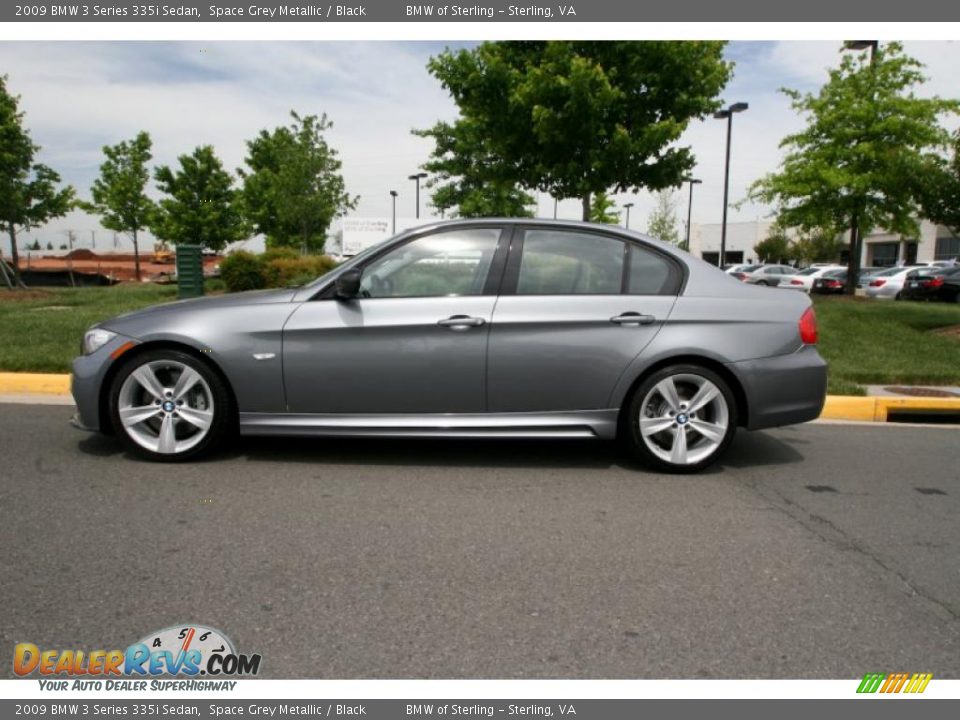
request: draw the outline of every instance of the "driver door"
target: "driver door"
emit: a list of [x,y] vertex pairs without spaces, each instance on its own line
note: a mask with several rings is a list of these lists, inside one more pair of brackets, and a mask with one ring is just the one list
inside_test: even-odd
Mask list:
[[283,333],[283,361],[288,413],[473,413],[485,411],[486,344],[496,297],[490,281],[507,249],[501,246],[504,229],[498,226],[449,229],[414,238],[373,257],[362,269],[360,297],[353,299],[319,299],[303,303],[288,320]]

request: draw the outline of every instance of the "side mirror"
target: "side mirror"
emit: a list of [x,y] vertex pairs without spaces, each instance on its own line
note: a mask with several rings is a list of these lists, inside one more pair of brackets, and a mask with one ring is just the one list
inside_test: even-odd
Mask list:
[[362,273],[361,269],[350,269],[341,274],[336,280],[335,285],[335,294],[338,299],[351,299],[359,296]]

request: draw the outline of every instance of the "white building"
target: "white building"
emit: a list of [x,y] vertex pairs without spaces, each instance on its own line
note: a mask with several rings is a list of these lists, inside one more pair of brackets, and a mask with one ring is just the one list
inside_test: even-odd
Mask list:
[[[865,267],[884,266],[960,258],[960,239],[952,234],[947,228],[923,220],[918,237],[908,237],[876,230],[864,237],[861,265]],[[727,223],[726,264],[760,262],[753,248],[769,234],[773,224],[770,220]],[[690,253],[716,265],[719,261],[721,224],[695,224],[691,225]],[[844,250],[838,260],[846,263],[848,251]],[[849,243],[849,232],[842,238]]]
[[421,219],[397,216],[395,228],[391,217],[371,217],[347,216],[336,222],[326,244],[327,252],[336,253],[346,257],[354,255],[369,247],[405,230],[428,223],[430,219]]

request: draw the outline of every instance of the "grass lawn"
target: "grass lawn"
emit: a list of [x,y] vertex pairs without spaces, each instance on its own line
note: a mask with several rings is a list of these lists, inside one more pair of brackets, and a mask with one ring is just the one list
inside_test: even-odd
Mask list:
[[[815,302],[820,334],[819,350],[830,364],[829,392],[833,394],[863,394],[860,384],[960,384],[960,333],[942,334],[933,331],[941,328],[960,325],[960,304],[898,302],[839,297],[818,297]],[[176,299],[176,286],[122,284],[116,287],[33,290],[15,293],[0,289],[0,371],[41,372],[69,372],[71,359],[79,352],[80,338],[84,330],[96,322],[129,310]]]
[[829,364],[829,393],[834,394],[864,394],[858,386],[862,384],[905,384],[960,385],[960,333],[949,334],[933,332],[939,328],[960,326],[960,304],[883,301],[854,298],[820,296],[815,301],[820,338],[819,350]]

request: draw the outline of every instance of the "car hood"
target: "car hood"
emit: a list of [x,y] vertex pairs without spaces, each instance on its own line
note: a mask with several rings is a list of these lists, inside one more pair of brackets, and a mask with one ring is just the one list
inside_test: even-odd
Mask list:
[[100,323],[100,327],[111,329],[114,324],[124,324],[129,321],[165,313],[191,313],[209,309],[291,302],[296,292],[296,288],[238,292],[177,301],[155,305],[119,315]]

